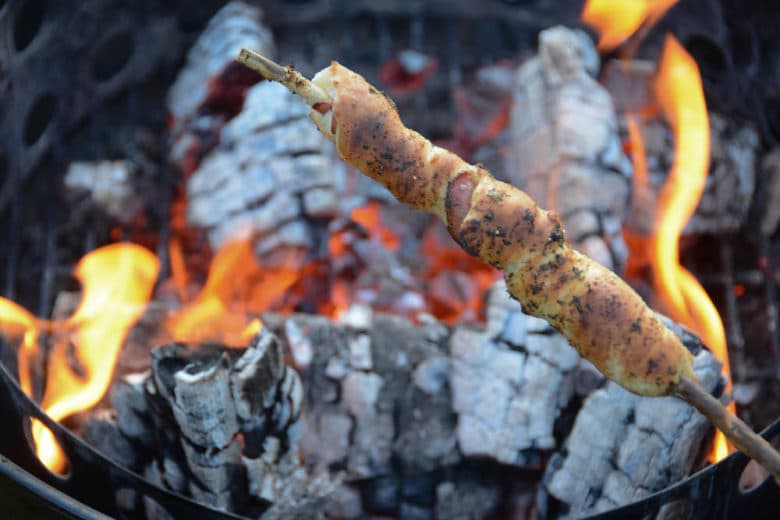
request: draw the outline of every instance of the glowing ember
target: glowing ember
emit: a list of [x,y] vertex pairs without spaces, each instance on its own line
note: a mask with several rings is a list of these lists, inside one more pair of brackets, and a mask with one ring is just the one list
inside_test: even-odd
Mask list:
[[433,225],[427,228],[424,235],[422,249],[424,257],[428,260],[424,278],[431,281],[429,290],[425,291],[427,302],[431,313],[444,322],[452,324],[464,320],[479,320],[485,293],[500,276],[500,273],[477,258],[469,255],[449,237],[444,235],[441,226]]
[[438,69],[439,63],[436,58],[411,50],[402,50],[394,57],[390,59],[381,66],[377,74],[380,81],[387,86],[392,93],[396,95],[418,91]]
[[613,50],[644,26],[649,28],[656,23],[677,0],[588,0],[581,15],[581,19],[596,30],[599,35],[598,50],[603,51]]
[[382,224],[380,216],[379,205],[378,201],[371,201],[367,204],[353,209],[350,214],[351,219],[365,228],[368,232],[372,240],[380,242],[388,251],[397,251],[400,246],[400,238],[396,233]]
[[[22,346],[18,352],[19,377],[22,388],[31,396],[31,360],[40,354],[37,339],[42,331],[51,332],[55,342],[48,356],[46,387],[41,406],[52,419],[60,421],[76,412],[90,408],[102,398],[112,378],[114,365],[128,330],[138,320],[150,298],[159,268],[159,262],[152,253],[142,247],[130,244],[116,244],[101,248],[85,256],[77,265],[75,275],[83,287],[82,300],[75,313],[62,323],[36,319],[13,303],[0,299],[0,314],[3,332],[13,337],[13,329],[24,329]],[[38,455],[45,466],[54,472],[63,473],[67,462],[51,432],[37,421],[33,421],[32,433]]]

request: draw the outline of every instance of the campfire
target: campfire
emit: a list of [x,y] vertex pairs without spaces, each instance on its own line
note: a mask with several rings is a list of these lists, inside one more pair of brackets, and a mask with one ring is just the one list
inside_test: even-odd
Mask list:
[[[49,2],[0,2],[0,27],[11,27],[13,54],[0,60],[0,121],[6,133],[0,140],[0,211],[8,225],[0,267],[7,280],[0,306],[3,410],[18,419],[3,437],[4,474],[42,503],[77,516],[261,518],[531,518],[724,516],[780,510],[780,491],[765,469],[741,454],[711,422],[720,402],[755,429],[776,435],[780,334],[776,327],[778,152],[772,147],[777,123],[738,110],[707,77],[714,60],[684,3],[587,1],[584,6],[455,6],[446,24],[438,6],[422,13],[391,6],[329,12],[319,3],[233,1],[200,8],[142,13],[104,1],[68,14]],[[32,58],[56,39],[54,20],[67,21],[73,44],[90,50],[88,67],[58,72],[77,94],[46,88],[28,100],[13,86],[36,71]],[[654,339],[632,358],[612,348],[624,309],[638,309],[618,341]],[[728,423],[738,446],[766,465],[768,445],[755,456],[747,429]],[[118,15],[123,22],[93,41],[78,32]],[[708,405],[707,418],[675,395]],[[513,33],[508,48],[485,34]],[[301,76],[262,58],[294,63]],[[344,61],[365,80],[329,60]]]

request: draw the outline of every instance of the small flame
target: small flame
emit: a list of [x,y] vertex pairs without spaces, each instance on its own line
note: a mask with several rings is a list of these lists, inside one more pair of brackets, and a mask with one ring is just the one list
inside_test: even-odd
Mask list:
[[[681,233],[697,207],[703,191],[709,167],[710,147],[709,122],[699,70],[694,60],[672,36],[667,36],[653,88],[657,99],[674,132],[675,157],[671,172],[659,196],[655,229],[650,240],[624,233],[631,252],[626,275],[634,274],[643,263],[641,258],[648,250],[653,270],[653,282],[665,312],[697,333],[721,363],[727,378],[726,392],[732,387],[724,326],[714,305],[695,277],[681,266],[679,256],[679,241]],[[637,41],[675,4],[677,0],[588,0],[582,14],[582,20],[596,29],[600,37],[598,48],[602,51],[613,50],[638,31]],[[646,198],[649,188],[644,145],[634,116],[628,115],[629,142],[634,170],[633,195],[635,199]],[[728,455],[728,446],[723,435],[717,431],[711,460],[718,461]],[[625,53],[630,56],[633,49]],[[728,407],[734,411],[733,403]]]
[[171,277],[181,302],[187,302],[189,298],[188,279],[185,258],[180,236],[176,235],[171,237],[169,248],[169,255],[171,270]]
[[[248,337],[254,336],[249,331],[253,330],[248,315],[268,310],[299,277],[299,271],[291,267],[262,269],[255,260],[251,240],[237,240],[222,247],[213,258],[205,284],[193,301],[171,316],[166,323],[166,329],[174,340],[193,343],[211,340],[221,342],[229,346],[244,346]],[[181,277],[186,280],[186,273]]]
[[251,340],[255,336],[261,332],[263,328],[263,322],[257,318],[252,320],[248,326],[244,330],[241,334],[243,343],[245,344]]
[[[731,388],[730,370],[724,326],[718,312],[704,289],[691,273],[681,267],[679,259],[679,238],[686,224],[693,214],[702,195],[708,171],[710,152],[710,134],[708,116],[699,71],[695,62],[674,37],[667,36],[654,86],[655,94],[673,130],[675,146],[675,157],[670,174],[659,196],[660,214],[651,240],[654,280],[665,308],[672,318],[686,325],[699,335],[721,363],[728,378],[726,392]],[[716,462],[728,455],[728,447],[724,437],[719,431],[716,435],[713,457]]]
[[644,27],[648,28],[655,24],[678,0],[588,0],[581,15],[581,19],[596,30],[600,37],[597,48],[601,51],[609,51],[615,49],[631,36]]
[[[74,314],[62,323],[37,319],[18,306],[0,298],[0,321],[3,334],[24,328],[22,345],[18,352],[20,385],[28,395],[32,395],[31,374],[34,357],[39,356],[38,337],[42,331],[52,332],[55,343],[48,356],[46,384],[41,406],[53,420],[59,421],[77,412],[91,407],[102,398],[111,380],[114,366],[125,337],[131,326],[139,319],[149,300],[159,269],[159,263],[154,255],[142,247],[130,244],[115,244],[98,249],[87,255],[78,264],[74,274],[83,286],[82,300]],[[42,463],[53,472],[62,473],[68,462],[50,430],[37,421],[32,421],[32,433],[38,455]],[[79,366],[74,369],[74,360]]]
[[19,349],[18,356],[19,383],[25,394],[32,395],[31,360],[38,352],[38,346],[39,331],[46,325],[21,307],[5,298],[0,298],[0,331],[7,339],[22,337],[22,343]]

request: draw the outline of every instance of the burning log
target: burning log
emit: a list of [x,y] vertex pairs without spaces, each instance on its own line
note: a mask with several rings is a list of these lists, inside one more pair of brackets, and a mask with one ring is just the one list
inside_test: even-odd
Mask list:
[[312,108],[310,116],[323,133],[335,142],[340,156],[382,184],[407,205],[434,213],[446,223],[450,232],[463,248],[497,267],[505,267],[508,290],[523,303],[525,311],[547,320],[604,374],[632,392],[649,396],[674,395],[688,400],[710,419],[737,447],[766,467],[780,480],[780,454],[728,411],[696,381],[691,356],[677,336],[645,305],[641,298],[611,271],[571,249],[564,241],[563,231],[556,215],[539,209],[525,193],[496,180],[484,169],[470,165],[404,127],[391,101],[356,74],[334,62],[310,82],[291,68],[285,68],[244,48],[237,59],[302,96]]
[[[264,82],[249,89],[243,110],[222,129],[219,147],[208,155],[193,175],[187,186],[189,204],[186,216],[190,225],[208,230],[210,243],[214,251],[235,238],[253,238],[257,257],[267,258],[276,253],[282,266],[286,257],[279,249],[308,251],[314,244],[309,220],[333,217],[340,207],[334,181],[335,164],[331,154],[325,154],[325,139],[305,121],[306,113],[293,99],[293,95],[276,83]],[[275,267],[274,263],[266,261],[264,265]]]
[[488,306],[488,324],[483,332],[463,327],[456,328],[450,340],[452,367],[450,377],[453,399],[453,408],[458,414],[457,436],[460,449],[465,456],[487,456],[501,463],[524,467],[533,467],[540,464],[544,454],[557,447],[554,433],[556,421],[574,396],[574,382],[580,369],[578,353],[545,321],[523,313],[519,303],[509,298],[504,283],[497,283],[491,291]]
[[[262,331],[246,349],[226,349],[212,345],[204,345],[198,348],[169,344],[152,351],[152,372],[143,378],[127,379],[115,386],[112,396],[117,421],[92,421],[92,435],[99,444],[129,442],[137,448],[123,459],[169,488],[229,511],[261,511],[272,505],[265,514],[272,518],[279,514],[306,514],[321,507],[322,499],[332,491],[333,485],[327,475],[310,479],[297,459],[297,444],[300,437],[300,415],[303,392],[299,377],[294,370],[284,365],[281,345],[274,334]],[[117,458],[127,450],[112,455]]]
[[[684,230],[684,234],[734,232],[745,222],[756,185],[755,171],[756,155],[759,144],[758,134],[751,125],[737,122],[711,111],[708,115],[711,137],[708,175],[699,203]],[[628,140],[633,149],[636,145],[631,137],[641,137],[644,153],[643,166],[647,171],[635,180],[634,191],[626,221],[632,232],[649,235],[652,231],[659,193],[667,179],[673,163],[673,136],[667,125],[661,118],[644,116],[634,118],[639,136],[632,136],[629,129],[621,127],[621,132]],[[610,61],[604,67],[605,85],[610,92],[620,115],[639,114],[656,108],[658,101],[653,97],[651,85],[655,69],[650,63],[639,60]],[[621,116],[620,121],[624,122],[628,119]]]
[[777,230],[780,223],[780,148],[776,147],[767,154],[762,160],[760,165],[761,177],[764,181],[767,195],[766,195],[762,205],[763,209],[760,221],[760,229],[762,234],[768,237],[772,236]]
[[266,268],[299,267],[315,244],[315,222],[333,217],[339,209],[339,199],[335,184],[335,160],[323,137],[304,121],[307,111],[292,100],[293,96],[278,85],[268,82],[256,84],[260,77],[231,60],[239,47],[256,44],[270,54],[274,48],[273,36],[262,20],[262,13],[258,8],[239,2],[231,2],[214,17],[191,50],[186,65],[169,91],[168,105],[175,122],[171,157],[185,174],[187,203],[186,221],[192,228],[206,230],[212,250],[217,251],[228,242],[239,239],[252,239],[255,255]]
[[511,113],[511,153],[505,172],[512,183],[524,190],[535,200],[559,213],[569,240],[573,247],[618,273],[622,272],[628,252],[621,235],[621,225],[628,201],[631,164],[622,153],[615,110],[609,93],[592,76],[597,73],[599,59],[592,41],[585,33],[558,26],[539,33],[539,55],[527,61],[516,71],[514,103]]
[[[231,76],[232,58],[239,49],[247,45],[251,45],[272,55],[274,51],[273,37],[270,31],[262,22],[263,14],[261,9],[240,1],[231,1],[213,17],[188,54],[186,63],[169,91],[168,100],[168,108],[175,124],[174,134],[178,134],[199,117],[202,107],[209,102],[222,76]],[[243,90],[246,81],[236,84],[236,77],[230,77],[234,83],[232,87],[239,91]],[[256,78],[247,81],[256,82]]]

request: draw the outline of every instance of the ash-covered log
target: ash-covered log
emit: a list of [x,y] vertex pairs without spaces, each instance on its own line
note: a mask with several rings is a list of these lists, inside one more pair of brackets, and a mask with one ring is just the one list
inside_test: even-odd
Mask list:
[[618,123],[610,93],[592,77],[598,72],[599,58],[592,41],[585,33],[555,26],[540,33],[538,55],[525,62],[517,71],[515,81],[514,104],[511,113],[511,151],[506,168],[506,174],[512,183],[524,190],[544,207],[559,212],[568,238],[573,246],[612,270],[621,273],[628,252],[621,236],[621,224],[628,200],[631,165],[621,148]]
[[221,79],[229,80],[235,84],[230,87],[237,90],[238,99],[248,82],[254,83],[260,78],[243,76],[233,66],[233,55],[244,46],[249,45],[257,46],[272,54],[274,53],[274,45],[272,33],[263,23],[263,13],[261,9],[241,1],[231,1],[215,14],[188,53],[186,63],[179,73],[168,94],[168,108],[173,119],[175,137],[187,127],[197,128],[196,120],[204,115],[200,113],[206,104],[215,101],[214,96]]
[[187,204],[186,221],[192,228],[206,230],[211,248],[216,251],[226,243],[238,239],[252,239],[257,257],[264,267],[299,267],[317,243],[316,236],[323,226],[323,221],[337,215],[339,204],[336,177],[339,169],[325,138],[306,121],[307,111],[281,86],[268,82],[258,82],[260,76],[233,62],[234,55],[241,46],[257,46],[273,54],[274,44],[271,32],[263,23],[260,9],[235,0],[225,6],[211,21],[189,53],[187,62],[168,93],[168,105],[174,119],[171,158],[188,180],[186,188]]
[[[622,416],[599,415],[604,426],[620,433],[608,449],[598,451],[599,465],[610,468],[621,442],[628,438],[642,439],[643,428],[652,424],[653,438],[675,439],[675,445],[647,442],[641,455],[658,462],[645,477],[656,482],[674,482],[697,462],[705,434],[710,431],[705,420],[684,403],[668,399],[655,402],[620,391],[617,395],[590,363],[581,360],[572,347],[544,321],[523,314],[520,304],[510,298],[502,282],[492,289],[487,304],[487,322],[483,328],[461,326],[451,329],[435,321],[414,325],[402,318],[355,311],[345,313],[343,323],[312,315],[266,316],[265,324],[285,337],[291,350],[308,344],[312,355],[301,370],[304,388],[302,457],[310,472],[345,471],[345,483],[330,498],[326,509],[343,518],[356,518],[367,513],[398,515],[403,511],[452,518],[467,505],[471,514],[510,510],[536,492],[506,487],[507,476],[527,484],[542,480],[542,469],[549,459],[562,460],[573,440],[567,440],[573,423],[587,422],[595,404],[579,408],[587,396],[607,394],[636,417],[629,426]],[[707,381],[719,381],[719,367],[706,350],[697,355],[696,367]],[[646,491],[641,481],[633,488],[624,488],[615,505],[626,504]],[[495,476],[475,486],[473,471]],[[680,420],[691,426],[680,429]]]
[[188,183],[188,221],[192,226],[207,229],[212,247],[216,250],[227,242],[239,238],[254,238],[256,255],[268,266],[282,265],[289,256],[283,253],[298,250],[306,253],[315,245],[313,225],[310,219],[332,218],[339,210],[337,190],[334,183],[336,168],[334,157],[326,147],[326,140],[307,120],[307,110],[294,100],[294,96],[278,84],[263,82],[249,89],[242,112],[221,130],[219,146],[205,158]]
[[[471,514],[532,509],[545,464],[549,467],[544,498],[561,486],[550,482],[581,481],[576,468],[603,468],[595,491],[571,485],[556,501],[603,507],[622,505],[656,488],[676,481],[696,463],[708,426],[683,403],[669,399],[647,400],[627,393],[610,384],[545,322],[522,313],[520,304],[510,298],[501,282],[488,294],[485,326],[448,327],[429,317],[417,325],[402,317],[374,313],[360,304],[343,313],[341,321],[313,315],[264,315],[265,331],[248,349],[225,349],[212,345],[193,347],[173,344],[154,349],[150,373],[125,376],[115,384],[111,397],[117,413],[94,416],[87,429],[94,445],[113,451],[112,456],[171,489],[232,510],[259,514],[270,503],[273,511],[289,512],[296,504],[345,519],[371,514],[455,517],[467,506]],[[705,381],[718,381],[719,367],[704,350],[697,355],[696,368]],[[300,378],[284,359],[299,366]],[[602,440],[596,448],[588,444],[595,436]],[[594,425],[613,434],[599,434]],[[486,476],[477,486],[475,475]]]
[[152,354],[152,371],[142,382],[125,379],[116,386],[112,396],[119,418],[115,430],[137,447],[136,456],[144,458],[141,466],[148,477],[176,491],[223,509],[256,516],[266,510],[267,518],[276,518],[280,511],[295,515],[308,515],[307,511],[321,507],[322,498],[332,491],[333,484],[326,474],[312,480],[298,461],[297,443],[300,437],[300,414],[303,392],[300,379],[295,371],[284,364],[281,344],[273,334],[263,330],[246,349],[228,349],[215,345],[187,346],[172,343],[155,349]]

